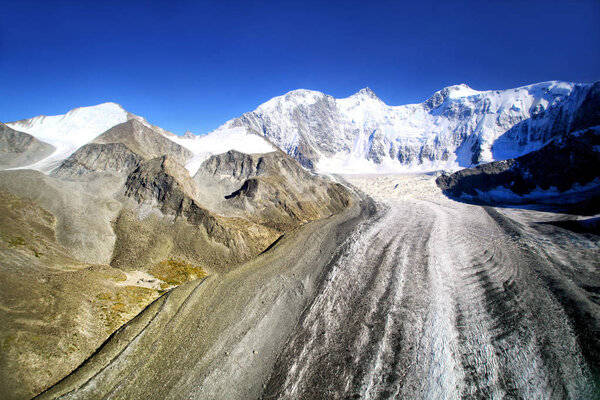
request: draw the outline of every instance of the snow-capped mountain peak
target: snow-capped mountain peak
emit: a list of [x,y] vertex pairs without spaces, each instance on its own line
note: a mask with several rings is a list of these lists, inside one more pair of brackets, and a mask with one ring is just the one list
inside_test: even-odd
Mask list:
[[449,98],[455,99],[458,98],[471,96],[479,94],[480,92],[475,90],[471,88],[466,84],[462,83],[463,84],[454,85],[447,87],[442,90],[447,96]]
[[381,101],[374,91],[368,87],[365,87],[350,97],[365,99],[369,98]]
[[325,96],[323,93],[316,91],[305,89],[297,89],[280,96],[275,97],[262,104],[257,108],[256,112],[268,112],[275,109],[290,109],[301,105],[308,106],[316,103],[317,101]]
[[175,135],[148,123],[145,118],[137,116],[128,112],[119,104],[112,102],[106,102],[94,106],[80,107],[71,110],[64,114],[49,116],[42,115],[32,118],[6,124],[15,130],[28,133],[40,140],[56,147],[56,151],[49,157],[29,167],[29,168],[47,171],[53,168],[79,148],[114,126],[133,119],[149,127],[156,129],[165,136],[170,137]]
[[453,85],[436,92],[424,103],[399,106],[389,106],[379,99],[372,90],[366,88],[346,98],[338,99],[319,92],[299,90],[271,99],[256,109],[224,124],[223,128],[244,126],[263,135],[273,143],[296,158],[307,167],[327,172],[357,172],[456,169],[484,162],[516,157],[540,148],[556,136],[568,132],[574,120],[578,118],[578,108],[587,100],[592,85],[555,81],[549,81],[513,89],[477,91],[464,84]]
[[28,133],[43,141],[54,145],[57,149],[54,156],[64,158],[81,146],[110,128],[131,118],[131,115],[116,103],[103,103],[95,106],[75,108],[63,115],[45,116],[39,116],[29,119],[8,123],[11,128]]

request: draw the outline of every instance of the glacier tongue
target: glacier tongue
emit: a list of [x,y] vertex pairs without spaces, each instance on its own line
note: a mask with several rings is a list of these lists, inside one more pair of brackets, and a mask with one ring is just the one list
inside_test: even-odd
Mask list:
[[556,136],[567,133],[578,108],[593,85],[551,81],[506,90],[478,91],[463,84],[443,88],[423,103],[398,106],[389,106],[379,99],[371,89],[366,88],[347,98],[337,99],[319,92],[301,89],[271,99],[253,111],[225,123],[220,129],[244,126],[260,133],[273,143],[300,161],[304,166],[324,172],[396,172],[462,168],[485,162],[516,157],[540,148]]

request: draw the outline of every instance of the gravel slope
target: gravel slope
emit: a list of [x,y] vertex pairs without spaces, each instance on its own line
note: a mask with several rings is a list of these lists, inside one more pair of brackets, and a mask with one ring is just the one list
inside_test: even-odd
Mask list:
[[224,275],[215,274],[202,281],[192,282],[175,289],[159,299],[125,327],[116,332],[97,353],[72,374],[39,396],[39,398],[91,398],[144,399],[214,398],[243,399],[259,397],[279,353],[303,311],[315,295],[324,269],[336,258],[343,241],[370,212],[369,200],[362,200],[361,205],[355,202],[343,213],[309,223],[287,234],[267,251],[250,262]]
[[200,398],[240,399],[266,398],[382,398],[597,398],[600,330],[598,235],[574,233],[547,223],[567,216],[528,210],[490,208],[456,202],[443,197],[432,176],[408,175],[347,178],[377,201],[376,209],[366,200],[338,216],[310,223],[287,235],[269,251],[231,273],[184,285],[158,300],[128,326],[115,334],[89,362],[39,398]]

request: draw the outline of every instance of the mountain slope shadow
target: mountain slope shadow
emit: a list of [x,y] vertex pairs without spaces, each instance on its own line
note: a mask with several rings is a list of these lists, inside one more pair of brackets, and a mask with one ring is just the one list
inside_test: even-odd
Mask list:
[[597,167],[600,163],[600,154],[597,150],[600,145],[600,128],[593,128],[556,138],[541,149],[517,158],[485,164],[453,173],[439,176],[436,182],[446,195],[460,201],[499,206],[520,207],[537,207],[545,210],[587,215],[593,215],[600,212],[600,171]]

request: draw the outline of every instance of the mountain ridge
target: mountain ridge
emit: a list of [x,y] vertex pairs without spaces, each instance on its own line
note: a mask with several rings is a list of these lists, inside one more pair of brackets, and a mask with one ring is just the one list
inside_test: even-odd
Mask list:
[[[261,134],[302,163],[305,167],[323,172],[400,172],[410,170],[426,171],[440,169],[457,169],[480,163],[519,156],[542,147],[561,130],[568,131],[571,120],[592,87],[598,84],[584,84],[556,81],[547,81],[511,89],[479,91],[462,84],[449,86],[436,92],[422,103],[393,106],[386,105],[372,90],[365,88],[348,97],[337,99],[332,96],[316,91],[300,89],[272,98],[255,109],[225,123],[214,132],[235,127],[247,127]],[[511,137],[505,137],[496,145],[496,141],[512,129]]]
[[49,172],[77,150],[114,126],[127,121],[134,120],[191,151],[194,156],[185,165],[193,176],[201,163],[211,155],[233,150],[261,153],[279,148],[299,161],[305,168],[326,173],[394,172],[445,170],[455,170],[489,162],[518,157],[542,147],[555,137],[568,133],[574,123],[581,129],[587,128],[600,100],[600,82],[590,84],[556,81],[546,81],[503,90],[476,90],[463,83],[449,86],[437,91],[421,103],[389,106],[379,98],[374,91],[366,87],[345,98],[337,98],[315,90],[297,89],[267,100],[254,110],[232,119],[205,135],[175,135],[127,111],[119,104],[110,102],[71,110],[63,115],[43,116],[7,123],[8,127],[23,131],[57,148],[52,155],[26,167]]

